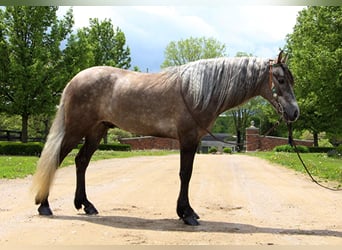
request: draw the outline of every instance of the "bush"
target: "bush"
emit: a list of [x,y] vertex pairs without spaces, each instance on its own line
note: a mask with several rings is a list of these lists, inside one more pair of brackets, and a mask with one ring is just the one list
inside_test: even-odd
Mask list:
[[[129,151],[131,150],[131,146],[128,144],[112,143],[114,144],[101,144],[98,146],[98,150],[107,151]],[[79,149],[84,145],[82,144],[80,144],[76,147]]]
[[131,146],[128,144],[122,144],[116,143],[118,144],[100,144],[98,148],[98,150],[111,151],[111,150],[114,151],[129,151],[131,150]]
[[330,157],[338,158],[342,158],[342,144],[337,147],[327,152],[327,156]]
[[309,152],[312,153],[326,153],[334,149],[333,147],[309,147]]
[[230,148],[225,148],[224,147],[223,152],[229,154],[227,153],[231,154],[232,153],[232,149]]
[[218,151],[216,147],[211,147],[208,152],[214,154],[218,152],[216,151]]
[[[278,152],[291,152],[291,153],[295,152],[294,147],[293,147],[288,144],[284,145],[276,146],[273,150],[273,151]],[[309,152],[309,148],[305,146],[298,145],[297,147],[296,145],[296,147],[298,151],[298,152],[303,153],[307,153]]]
[[42,150],[44,145],[43,143],[31,142],[27,143],[15,142],[1,142],[0,145],[0,155],[16,155],[35,156],[39,156]]

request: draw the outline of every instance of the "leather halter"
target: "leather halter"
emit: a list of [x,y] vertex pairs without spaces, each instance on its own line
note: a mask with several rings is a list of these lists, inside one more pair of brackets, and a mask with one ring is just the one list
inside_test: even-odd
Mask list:
[[272,67],[280,66],[278,65],[280,64],[276,64],[272,63],[274,62],[273,60],[269,60],[269,87],[272,93],[273,97],[277,100],[277,93],[273,80],[273,76]]

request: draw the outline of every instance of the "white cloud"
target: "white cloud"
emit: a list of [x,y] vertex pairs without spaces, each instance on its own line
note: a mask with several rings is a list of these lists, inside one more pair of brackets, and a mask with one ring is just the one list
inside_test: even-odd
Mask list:
[[[133,64],[143,68],[149,67],[152,71],[157,71],[163,60],[163,53],[166,46],[170,41],[175,41],[193,36],[198,37],[203,36],[212,37],[226,44],[228,54],[233,57],[237,51],[244,51],[262,57],[272,57],[276,55],[279,47],[283,46],[286,34],[291,33],[296,20],[297,12],[303,8],[298,6],[240,6],[242,5],[204,6],[103,6],[90,6],[84,7],[78,6],[74,7],[75,27],[80,28],[89,25],[89,17],[96,17],[102,20],[105,18],[110,18],[115,26],[119,26],[125,34],[132,53]],[[61,7],[60,13],[66,12],[67,7]]]

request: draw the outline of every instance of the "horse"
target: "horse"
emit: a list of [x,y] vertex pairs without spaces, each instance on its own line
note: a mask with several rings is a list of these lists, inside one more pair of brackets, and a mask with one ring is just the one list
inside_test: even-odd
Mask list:
[[249,57],[204,59],[179,66],[167,68],[157,73],[142,73],[106,66],[98,66],[85,69],[73,77],[63,90],[59,106],[37,165],[36,171],[33,177],[33,189],[39,214],[48,216],[53,214],[48,201],[49,192],[56,170],[63,160],[80,141],[84,138],[84,143],[75,158],[76,168],[76,187],[74,205],[79,211],[82,207],[87,215],[94,215],[99,213],[95,207],[88,199],[86,193],[85,173],[90,160],[101,140],[109,128],[117,127],[141,135],[147,135],[177,139],[180,145],[180,189],[177,203],[176,212],[186,225],[199,225],[199,217],[190,204],[188,195],[189,185],[192,173],[195,154],[200,140],[212,127],[216,118],[223,112],[239,105],[256,96],[261,96],[270,102],[280,115],[289,123],[293,122],[299,118],[299,108],[293,90],[294,79],[280,52],[276,60]]

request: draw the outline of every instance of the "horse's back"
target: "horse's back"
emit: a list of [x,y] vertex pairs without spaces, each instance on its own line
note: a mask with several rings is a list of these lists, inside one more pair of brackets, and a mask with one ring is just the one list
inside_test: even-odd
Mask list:
[[134,133],[175,137],[177,133],[175,129],[174,120],[175,111],[180,101],[176,82],[165,73],[160,73],[150,74],[130,71],[108,66],[97,66],[82,71],[75,76],[65,88],[64,95],[67,119],[71,120],[80,119],[87,123],[109,122],[116,126]]

